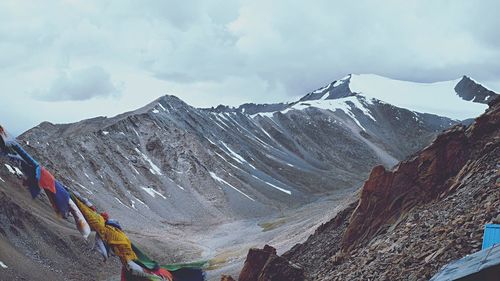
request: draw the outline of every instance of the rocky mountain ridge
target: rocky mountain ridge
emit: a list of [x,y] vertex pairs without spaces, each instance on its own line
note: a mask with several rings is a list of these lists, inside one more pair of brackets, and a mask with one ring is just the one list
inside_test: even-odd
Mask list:
[[[399,108],[378,100],[360,95],[344,96],[340,94],[333,99],[314,100],[308,95],[287,109],[270,113],[253,113],[249,106],[243,106],[249,114],[218,109],[210,110],[193,108],[174,96],[164,96],[140,109],[110,118],[99,117],[70,124],[55,125],[45,122],[23,134],[19,138],[27,148],[69,185],[85,193],[100,204],[107,204],[118,210],[123,221],[138,213],[155,221],[163,221],[171,224],[214,223],[227,220],[266,215],[285,208],[292,208],[314,200],[323,194],[359,185],[368,174],[372,166],[382,164],[389,168],[403,158],[427,144],[434,135],[457,122],[448,118]],[[331,87],[342,89],[343,83],[333,83]]]

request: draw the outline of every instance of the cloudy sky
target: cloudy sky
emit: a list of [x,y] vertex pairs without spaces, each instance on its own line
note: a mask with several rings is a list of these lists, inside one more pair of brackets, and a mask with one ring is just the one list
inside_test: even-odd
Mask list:
[[44,1],[5,0],[0,3],[0,123],[16,134],[46,120],[56,123],[71,122],[102,115],[109,116],[140,107],[165,94],[174,94],[193,106],[208,107],[220,104],[236,105],[246,102],[271,102],[291,100],[349,73],[373,73],[399,79],[423,82],[449,80],[467,74],[494,90],[500,91],[500,32],[499,1],[336,1],[252,0],[132,1],[78,0]]

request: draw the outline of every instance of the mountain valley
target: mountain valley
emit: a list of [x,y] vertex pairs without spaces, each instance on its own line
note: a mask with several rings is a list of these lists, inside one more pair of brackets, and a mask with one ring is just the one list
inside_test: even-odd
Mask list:
[[[394,80],[374,75],[349,75],[307,94],[296,102],[275,104],[246,104],[236,107],[193,108],[175,96],[164,96],[139,109],[110,118],[98,117],[70,124],[55,124],[44,122],[19,136],[18,141],[59,179],[69,187],[83,194],[120,221],[131,237],[157,259],[168,262],[209,258],[211,266],[209,273],[210,280],[220,280],[220,274],[238,274],[248,249],[271,243],[287,258],[312,270],[306,273],[320,281],[334,275],[326,269],[311,267],[308,262],[331,259],[340,249],[334,248],[313,257],[297,243],[311,243],[327,229],[331,219],[339,214],[359,212],[358,197],[364,200],[366,187],[358,191],[365,181],[401,165],[400,161],[414,157],[416,152],[428,148],[438,134],[449,129],[470,124],[472,118],[479,116],[498,95],[466,76],[456,80],[434,83],[417,83]],[[15,176],[4,169],[0,183],[4,206],[14,206],[14,213],[4,208],[0,241],[13,249],[19,257],[26,256],[35,269],[66,247],[75,249],[71,256],[81,256],[82,268],[63,268],[68,258],[66,254],[56,263],[45,268],[55,280],[66,278],[73,280],[116,280],[117,273],[106,263],[107,273],[95,273],[103,268],[96,265],[97,256],[81,255],[91,247],[77,238],[76,232],[62,239],[63,234],[71,232],[67,221],[50,217],[43,209],[45,202],[36,199],[36,206],[31,208],[27,191],[24,199],[15,181]],[[360,224],[360,234],[350,227],[349,236],[332,229],[343,247],[359,243],[368,247],[380,247],[386,242],[371,239],[381,232],[381,225],[401,220],[399,208],[384,210],[388,203],[371,212],[383,214],[384,222],[373,218],[374,225],[364,229],[363,217],[351,220]],[[57,253],[52,252],[50,241],[45,241],[42,246],[27,244],[31,235],[44,236],[48,231],[56,242]],[[344,279],[353,266],[367,262],[360,257],[341,265]],[[36,220],[59,226],[60,231],[40,230]],[[422,205],[420,199],[404,205],[404,212]],[[34,278],[27,275],[17,275],[13,269],[9,278]],[[1,254],[0,259],[10,266],[14,261]],[[325,244],[316,244],[307,248],[323,248]],[[78,272],[72,278],[68,270]],[[16,222],[17,212],[24,213]],[[459,165],[451,173],[459,172]]]

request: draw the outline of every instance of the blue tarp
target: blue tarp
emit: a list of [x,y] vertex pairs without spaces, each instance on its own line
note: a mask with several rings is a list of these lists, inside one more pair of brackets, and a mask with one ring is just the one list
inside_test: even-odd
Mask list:
[[495,244],[500,244],[500,224],[487,224],[486,223],[484,232],[483,239],[482,249],[485,249],[494,245]]
[[500,244],[496,244],[496,245],[467,256],[461,259],[452,262],[444,266],[430,281],[450,281],[454,280],[467,281],[498,281],[500,277]]

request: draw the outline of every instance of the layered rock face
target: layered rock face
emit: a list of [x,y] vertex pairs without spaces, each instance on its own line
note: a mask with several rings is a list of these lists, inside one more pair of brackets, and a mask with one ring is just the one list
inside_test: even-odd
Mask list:
[[[490,153],[489,149],[498,144],[500,131],[500,110],[498,105],[500,98],[492,102],[492,108],[485,114],[478,118],[474,124],[468,128],[461,126],[455,126],[440,135],[427,147],[408,160],[402,162],[395,167],[393,171],[386,171],[382,165],[374,168],[362,189],[359,204],[351,218],[349,226],[344,235],[342,242],[343,248],[350,248],[363,241],[370,238],[379,231],[385,225],[391,225],[399,218],[401,214],[409,210],[418,204],[432,201],[439,196],[444,197],[452,190],[456,189],[460,183],[460,171],[466,168],[467,161],[471,161],[474,157],[478,157],[478,153]],[[488,150],[484,148],[488,142]]]
[[304,281],[304,276],[303,269],[297,266],[292,264],[286,259],[277,255],[276,250],[272,246],[265,245],[263,249],[250,249],[247,256],[244,266],[239,276],[238,281]]
[[342,240],[342,248],[354,247],[358,243],[370,238],[383,228],[396,222],[400,215],[420,203],[428,202],[435,199],[453,183],[453,178],[467,161],[470,148],[469,140],[465,134],[465,126],[456,126],[437,137],[433,143],[411,159],[400,163],[393,171],[388,171],[382,166],[375,167],[362,188],[359,204],[350,220],[350,224],[346,231]]
[[304,268],[306,280],[428,280],[442,265],[480,249],[484,223],[500,223],[500,173],[498,161],[500,157],[500,98],[490,102],[489,110],[468,127],[456,126],[439,135],[432,144],[397,165],[391,172],[380,166],[375,167],[360,191],[359,199],[319,229],[303,243],[296,246],[282,256]]

